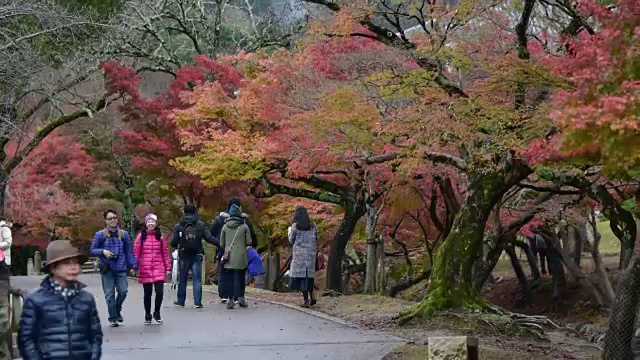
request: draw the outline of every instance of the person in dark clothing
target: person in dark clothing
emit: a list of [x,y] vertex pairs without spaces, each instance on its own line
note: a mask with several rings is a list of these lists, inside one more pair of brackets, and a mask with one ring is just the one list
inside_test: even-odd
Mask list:
[[179,224],[175,225],[171,246],[178,249],[179,282],[177,294],[177,299],[174,304],[181,307],[185,306],[187,281],[189,271],[191,271],[193,283],[194,304],[196,308],[202,308],[202,264],[204,260],[204,250],[202,244],[203,239],[209,243],[217,247],[218,245],[203,221],[199,220],[196,207],[188,203],[184,208],[184,214]]
[[[228,298],[230,298],[230,290],[227,285],[231,282],[225,280],[225,275],[227,276],[227,280],[229,275],[222,265],[220,261],[224,252],[218,245],[216,249],[216,254],[218,281],[218,290],[221,303],[226,303]],[[210,232],[219,245],[220,235],[226,220],[230,217],[229,213],[233,204],[241,208],[241,199],[237,196],[233,196],[228,202],[227,209],[219,214],[212,223]],[[257,236],[247,214],[242,212],[241,217],[247,226],[250,232],[251,240],[251,247],[256,248],[257,246]]]
[[41,283],[40,287],[25,296],[17,340],[20,357],[25,360],[38,360],[42,359],[55,360],[97,360],[101,358],[103,335],[96,303],[92,294],[84,290],[85,286],[76,279],[81,272],[80,261],[81,253],[67,240],[56,240],[49,244],[46,251],[47,260],[46,269],[49,273]]
[[[545,239],[539,234],[536,234],[534,238],[536,251],[539,256],[540,262],[540,267],[542,275],[546,275],[547,273],[548,258],[547,251],[547,247]],[[550,266],[549,269],[550,271]]]

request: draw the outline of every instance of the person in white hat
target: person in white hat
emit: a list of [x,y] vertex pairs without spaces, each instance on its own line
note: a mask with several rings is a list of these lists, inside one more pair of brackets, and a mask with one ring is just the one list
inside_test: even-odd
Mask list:
[[46,263],[45,270],[49,273],[41,283],[40,287],[25,297],[18,333],[18,349],[23,360],[43,359],[58,360],[74,359],[79,360],[101,359],[103,335],[96,303],[93,295],[84,290],[85,285],[78,281],[78,276],[81,272],[81,253],[67,240],[58,240],[50,243],[46,250]]

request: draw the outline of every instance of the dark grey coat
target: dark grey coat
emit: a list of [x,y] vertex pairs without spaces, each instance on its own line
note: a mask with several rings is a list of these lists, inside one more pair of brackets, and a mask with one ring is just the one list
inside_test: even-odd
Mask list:
[[302,278],[306,277],[311,278],[315,278],[315,271],[317,247],[317,229],[315,224],[313,224],[310,230],[304,231],[296,229],[295,223],[289,227],[289,242],[293,245],[292,254],[292,259],[289,277],[294,278]]

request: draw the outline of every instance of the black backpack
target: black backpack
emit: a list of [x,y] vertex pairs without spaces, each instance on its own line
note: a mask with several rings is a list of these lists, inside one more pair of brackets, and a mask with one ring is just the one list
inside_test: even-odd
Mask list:
[[179,234],[181,238],[180,245],[180,251],[181,251],[187,254],[194,255],[198,254],[200,252],[202,244],[201,243],[201,237],[198,230],[198,224],[188,223],[180,230]]

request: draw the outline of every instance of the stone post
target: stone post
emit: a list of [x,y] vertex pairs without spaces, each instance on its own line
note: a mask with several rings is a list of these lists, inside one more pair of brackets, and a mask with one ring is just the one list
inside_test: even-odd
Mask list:
[[27,264],[27,275],[34,275],[34,263],[33,258],[29,258]]
[[40,251],[36,251],[34,255],[34,271],[36,275],[39,275],[41,273],[42,269],[42,255]]
[[478,343],[478,339],[474,337],[458,336],[452,337],[428,337],[428,359],[431,360],[479,360]]

